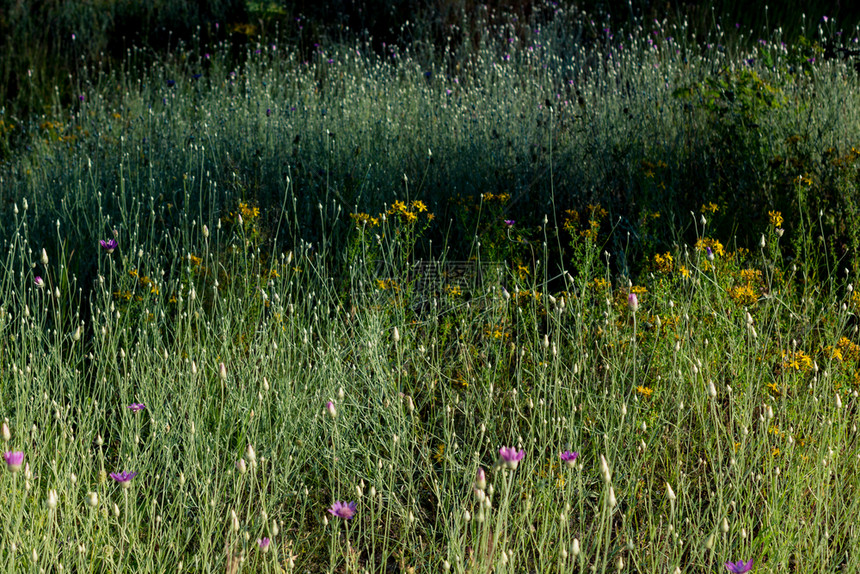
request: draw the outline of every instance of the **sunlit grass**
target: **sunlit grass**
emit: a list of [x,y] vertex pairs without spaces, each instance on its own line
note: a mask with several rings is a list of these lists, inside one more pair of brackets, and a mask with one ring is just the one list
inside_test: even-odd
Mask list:
[[[307,63],[280,47],[262,43],[240,70],[221,69],[223,46],[177,54],[144,77],[93,77],[75,108],[32,127],[30,149],[4,167],[3,272],[0,278],[0,403],[6,468],[0,474],[0,556],[9,571],[427,572],[718,571],[742,559],[770,572],[853,570],[858,459],[856,416],[860,353],[850,210],[811,210],[826,189],[854,190],[855,77],[843,61],[793,63],[792,48],[773,44],[774,67],[751,67],[748,54],[704,46],[660,25],[625,33],[621,51],[611,29],[588,49],[562,23],[590,24],[572,17],[529,38],[488,37],[475,56],[453,72],[406,51],[373,57],[360,46],[323,48]],[[695,140],[718,131],[751,154],[750,164],[714,165],[710,192],[689,191],[680,165],[702,159]],[[785,190],[755,197],[756,214],[732,211],[730,188],[764,184]],[[752,168],[780,153],[790,178],[782,182]],[[813,151],[829,148],[829,168],[811,173]],[[751,91],[737,108],[725,102],[728,88]],[[749,224],[741,238],[725,232],[735,220]],[[792,140],[802,125],[817,138]],[[840,105],[815,106],[812,92]],[[791,195],[794,205],[765,204]]]

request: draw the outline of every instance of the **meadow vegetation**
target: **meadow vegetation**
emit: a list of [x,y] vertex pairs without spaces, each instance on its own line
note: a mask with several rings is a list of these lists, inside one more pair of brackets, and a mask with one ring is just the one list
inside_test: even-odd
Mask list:
[[72,99],[56,95],[44,112],[22,118],[0,113],[0,419],[5,467],[0,474],[0,561],[8,572],[711,572],[726,571],[829,572],[858,570],[858,390],[860,386],[858,185],[860,181],[860,106],[854,58],[859,30],[819,15],[791,39],[776,26],[758,31],[713,25],[704,37],[678,21],[643,19],[625,26],[548,3],[529,15],[472,13],[469,42],[388,44],[381,51],[369,40],[297,44],[301,18],[271,36],[249,34],[240,45],[201,33],[157,56],[131,47],[118,67],[78,69]]

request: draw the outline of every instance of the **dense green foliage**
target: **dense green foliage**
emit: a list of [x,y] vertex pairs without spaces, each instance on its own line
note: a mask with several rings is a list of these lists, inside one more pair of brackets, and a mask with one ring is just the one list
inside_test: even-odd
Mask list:
[[[162,54],[138,47],[104,65],[77,69],[68,93],[36,98],[45,114],[1,117],[0,436],[8,460],[0,475],[0,561],[9,571],[202,572],[463,572],[720,571],[725,562],[754,559],[760,572],[851,571],[857,567],[858,388],[860,384],[857,193],[860,176],[860,102],[852,52],[858,32],[821,20],[794,38],[711,27],[705,36],[680,22],[644,20],[624,29],[565,8],[503,12],[469,24],[469,41],[387,43],[383,52],[368,38],[310,43],[277,5],[233,7],[294,27],[276,40],[234,27],[231,39],[191,26],[189,42],[170,44]],[[517,465],[499,459],[509,446],[523,454]]]

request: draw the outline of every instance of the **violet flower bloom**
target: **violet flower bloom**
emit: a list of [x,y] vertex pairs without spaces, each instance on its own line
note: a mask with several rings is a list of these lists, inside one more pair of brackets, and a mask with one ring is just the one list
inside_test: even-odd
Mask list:
[[7,465],[8,470],[13,473],[20,471],[23,463],[24,453],[21,451],[8,451],[10,452],[5,452],[3,456]]
[[123,488],[130,488],[130,481],[139,473],[135,472],[124,471],[121,473],[110,473],[110,477],[123,486]]
[[269,548],[270,543],[270,539],[266,537],[259,539],[257,541],[259,547],[262,552],[267,552]]
[[508,227],[513,227],[514,223],[515,225],[515,220],[507,219],[505,219],[504,222]]
[[118,242],[114,239],[110,239],[106,240],[100,240],[100,246],[106,253],[111,254],[118,246]]
[[42,278],[41,276],[37,276],[34,278],[34,282],[35,286],[41,289],[45,287],[45,282]]
[[145,408],[145,404],[141,403],[133,403],[127,406],[127,408],[131,410],[133,412],[137,412],[144,409]]
[[732,562],[726,562],[725,566],[728,571],[737,574],[743,574],[750,571],[753,566],[753,559],[750,559],[748,563],[746,563],[742,560],[734,563]]
[[575,465],[575,461],[579,455],[579,452],[574,452],[566,451],[560,454],[561,461],[565,463],[570,469]]
[[327,510],[333,515],[348,520],[352,519],[355,515],[357,504],[356,502],[350,502],[348,503],[337,501]]
[[706,257],[708,261],[714,261],[715,256],[711,247],[706,247]]
[[524,458],[524,450],[517,451],[514,447],[501,447],[499,451],[501,459],[507,467],[513,470],[517,467],[519,462]]

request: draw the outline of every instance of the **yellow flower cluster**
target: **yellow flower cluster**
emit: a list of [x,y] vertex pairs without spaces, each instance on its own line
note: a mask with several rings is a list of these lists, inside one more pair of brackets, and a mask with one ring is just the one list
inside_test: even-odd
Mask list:
[[650,388],[642,385],[640,385],[636,387],[636,392],[646,398],[650,398],[653,393],[653,389]]
[[239,211],[243,219],[247,221],[252,221],[258,217],[259,217],[260,212],[259,208],[255,206],[251,206],[243,202],[239,202]]
[[768,212],[770,224],[775,228],[781,228],[783,224],[783,217],[780,211],[772,211]]
[[373,227],[379,224],[379,220],[377,217],[373,217],[366,213],[352,213],[348,216],[355,221],[357,227],[361,228],[368,226]]
[[399,284],[392,279],[376,279],[376,285],[378,289],[383,290],[388,290],[399,291]]
[[491,202],[506,203],[510,198],[510,194],[505,193],[499,194],[495,194],[489,192],[481,194],[481,197],[484,202]]
[[657,271],[667,274],[672,272],[674,268],[674,263],[673,256],[668,251],[664,254],[656,254],[654,257],[654,263]]
[[141,277],[136,270],[129,271],[129,275],[137,279],[140,286],[143,287],[149,288],[150,293],[157,294],[160,292],[155,282],[145,275]]
[[709,246],[716,256],[725,256],[725,250],[721,242],[712,238],[704,237],[698,239],[696,243],[696,248],[698,251],[705,252]]
[[802,350],[791,352],[783,351],[782,356],[782,363],[784,368],[789,369],[793,369],[799,372],[808,372],[812,370],[813,366],[812,358]]
[[713,214],[719,212],[719,206],[712,202],[707,203],[709,204],[703,204],[700,210],[702,214],[709,213]]
[[737,285],[729,288],[728,293],[731,299],[737,304],[743,306],[750,306],[757,302],[758,298],[758,294],[751,284],[745,284],[741,285]]
[[[419,214],[427,212],[427,206],[422,201],[418,200],[412,201],[408,205],[403,201],[397,200],[383,213],[379,214],[375,217],[363,212],[351,213],[349,216],[355,223],[358,228],[371,227],[375,227],[387,216],[399,217],[403,221],[407,223],[413,223],[417,221]],[[426,213],[428,223],[434,219],[433,213]]]
[[836,359],[841,362],[857,362],[860,358],[860,346],[859,346],[851,341],[846,337],[842,337],[837,344],[835,348],[830,349],[831,357]]

